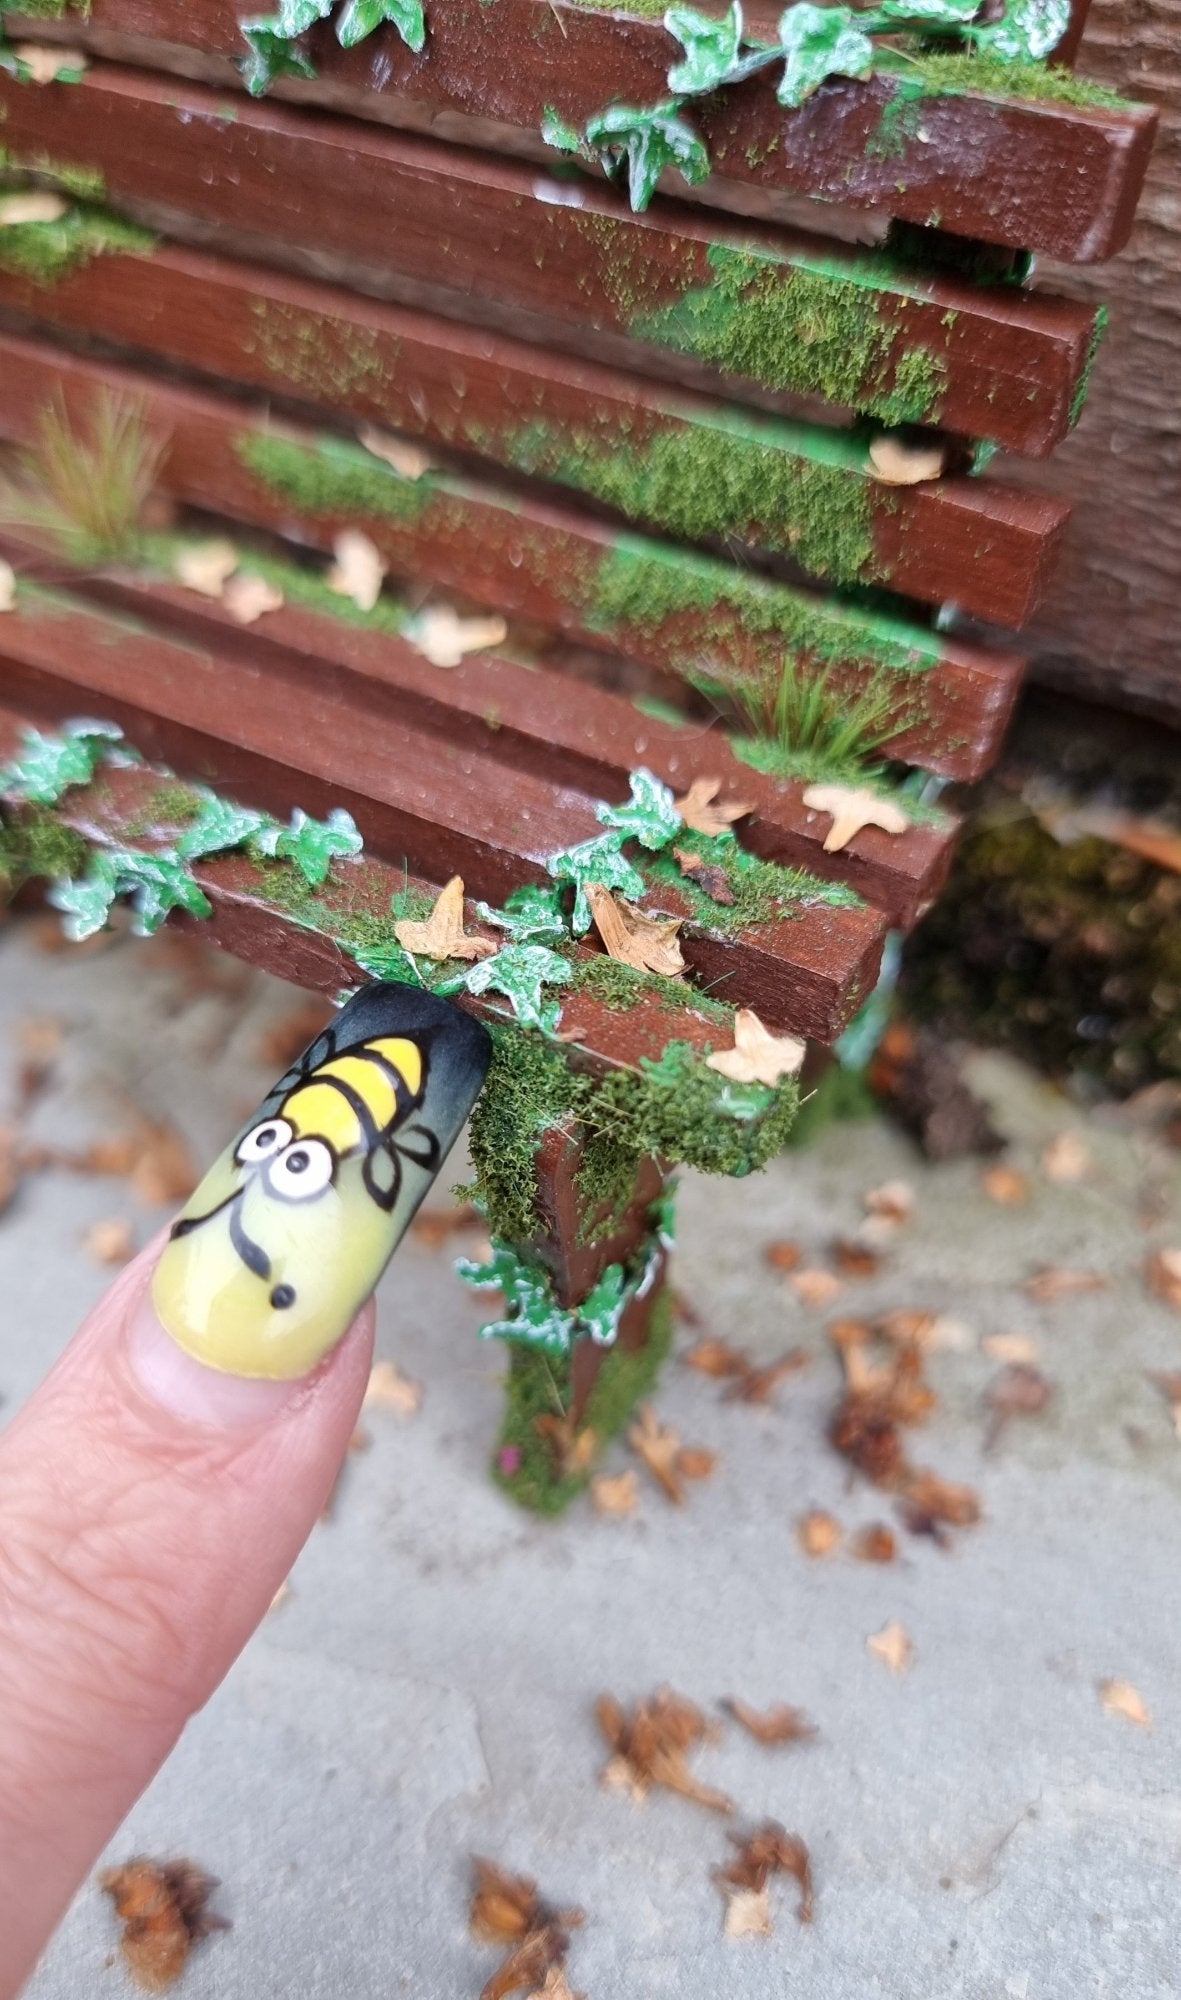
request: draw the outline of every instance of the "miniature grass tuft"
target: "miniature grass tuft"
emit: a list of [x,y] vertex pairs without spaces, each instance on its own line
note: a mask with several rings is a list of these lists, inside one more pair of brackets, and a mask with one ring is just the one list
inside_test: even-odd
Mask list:
[[152,433],[141,404],[104,387],[93,400],[86,423],[78,422],[59,393],[42,410],[31,445],[16,454],[16,474],[0,487],[0,521],[49,534],[70,560],[81,562],[130,554],[137,548],[142,514],[155,484],[166,450],[164,442]]

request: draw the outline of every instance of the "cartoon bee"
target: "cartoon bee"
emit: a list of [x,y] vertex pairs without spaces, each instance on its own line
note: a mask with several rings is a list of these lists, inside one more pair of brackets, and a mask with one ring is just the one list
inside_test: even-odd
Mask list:
[[485,1029],[448,1002],[416,989],[384,981],[361,990],[274,1087],[258,1112],[206,1175],[176,1223],[155,1275],[152,1294],[163,1325],[186,1351],[209,1365],[242,1375],[292,1379],[309,1371],[339,1339],[372,1289],[439,1169],[480,1092],[492,1051]]

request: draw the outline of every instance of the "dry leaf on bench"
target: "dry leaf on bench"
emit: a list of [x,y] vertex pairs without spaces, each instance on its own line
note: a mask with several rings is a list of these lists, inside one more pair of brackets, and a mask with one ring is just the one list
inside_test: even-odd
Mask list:
[[404,919],[395,923],[394,932],[396,938],[406,951],[436,961],[452,959],[479,960],[495,955],[498,947],[493,939],[465,934],[464,926],[464,884],[461,876],[454,876],[439,894],[429,917],[423,921]]
[[591,1481],[590,1491],[592,1504],[596,1513],[606,1517],[628,1517],[634,1515],[638,1508],[639,1494],[637,1474],[629,1469],[617,1475],[600,1475]]
[[1149,1258],[1146,1270],[1147,1287],[1153,1294],[1175,1310],[1181,1311],[1181,1248],[1161,1248]]
[[988,1198],[1001,1205],[1022,1205],[1029,1197],[1029,1182],[1027,1176],[1014,1168],[1001,1163],[986,1170],[981,1177],[981,1187]]
[[822,1510],[814,1509],[802,1518],[797,1527],[797,1537],[803,1550],[808,1556],[816,1558],[829,1556],[839,1547],[842,1537],[842,1527],[832,1515]]
[[9,563],[0,558],[0,614],[15,611],[16,601],[16,583],[15,572]]
[[942,475],[946,460],[945,448],[940,444],[911,445],[888,433],[873,440],[869,448],[869,456],[874,473],[881,482],[893,485],[906,486],[937,480]]
[[800,1709],[786,1704],[780,1704],[766,1711],[758,1711],[738,1698],[729,1697],[721,1704],[747,1732],[763,1745],[773,1746],[810,1740],[818,1735],[818,1729]]
[[805,1042],[794,1037],[773,1035],[763,1024],[753,1010],[742,1008],[736,1013],[734,1023],[734,1045],[732,1049],[713,1053],[707,1059],[707,1066],[736,1082],[775,1085],[783,1078],[796,1076],[802,1067],[806,1052]]
[[189,545],[179,550],[173,558],[172,573],[185,588],[212,599],[221,599],[228,582],[238,568],[241,559],[239,551],[229,539],[220,538]]
[[730,1836],[738,1851],[733,1861],[713,1871],[713,1876],[728,1901],[724,1932],[730,1936],[772,1933],[768,1885],[773,1874],[785,1873],[793,1877],[800,1885],[799,1922],[809,1924],[814,1915],[814,1897],[809,1852],[800,1836],[788,1833],[778,1822],[768,1821],[748,1836]]
[[58,221],[68,213],[68,204],[61,196],[47,191],[32,190],[0,196],[0,227],[14,227]]
[[1106,1289],[1107,1279],[1100,1274],[1057,1267],[1044,1267],[1027,1281],[1023,1288],[1029,1298],[1040,1304],[1050,1304],[1062,1297],[1096,1292]]
[[1041,1155],[1042,1170],[1052,1182],[1068,1184],[1079,1182],[1087,1176],[1093,1165],[1093,1156],[1087,1144],[1077,1133],[1062,1132],[1045,1146]]
[[702,1743],[716,1739],[717,1731],[694,1704],[664,1687],[647,1702],[638,1703],[631,1718],[612,1696],[602,1695],[596,1704],[596,1717],[613,1754],[602,1774],[603,1785],[626,1789],[636,1803],[642,1803],[653,1786],[671,1790],[714,1811],[729,1814],[734,1808],[728,1797],[698,1782],[687,1765],[687,1753]]
[[387,567],[375,545],[362,531],[347,528],[336,537],[333,546],[335,561],[325,580],[328,588],[335,594],[348,598],[362,611],[371,612],[378,602]]
[[441,605],[424,610],[406,630],[406,638],[437,668],[453,668],[459,666],[466,655],[501,645],[507,636],[507,624],[501,616],[463,618],[451,606]]
[[83,1235],[83,1246],[101,1265],[113,1267],[122,1266],[134,1255],[134,1238],[131,1224],[124,1218],[112,1218],[92,1224]]
[[899,1621],[893,1619],[881,1631],[867,1638],[867,1649],[897,1675],[906,1672],[912,1664],[914,1653],[913,1645],[908,1633]]
[[682,919],[652,918],[598,884],[587,884],[586,891],[595,925],[609,957],[638,970],[676,979],[684,971],[685,963],[678,940]]
[[371,1371],[362,1406],[366,1409],[384,1409],[404,1417],[416,1414],[422,1403],[422,1386],[402,1374],[394,1362],[382,1360],[375,1363]]
[[47,85],[56,82],[64,71],[74,76],[84,73],[88,67],[88,58],[79,50],[67,47],[20,43],[13,46],[12,52],[29,72],[27,80],[37,85]]
[[832,824],[823,844],[825,853],[841,852],[856,835],[867,826],[873,826],[891,835],[898,835],[908,830],[912,822],[902,808],[871,789],[837,785],[812,784],[803,794],[803,802],[806,807],[832,816]]
[[140,1856],[122,1866],[103,1870],[98,1879],[100,1888],[111,1897],[124,1928],[120,1947],[132,1977],[143,1990],[155,1993],[165,1992],[180,1978],[193,1946],[218,1929],[229,1929],[228,1921],[208,1912],[207,1903],[218,1882],[185,1859],[159,1863]]
[[222,602],[234,621],[245,626],[256,622],[265,615],[282,609],[285,601],[282,591],[258,574],[238,573],[229,580],[222,594]]
[[724,906],[734,905],[736,897],[724,868],[717,864],[708,862],[692,850],[674,846],[673,854],[685,878],[692,882],[713,901]]
[[433,461],[420,446],[371,426],[365,426],[358,431],[358,440],[363,448],[386,463],[403,478],[417,480],[432,467]]
[[692,781],[686,794],[673,800],[686,828],[711,837],[723,833],[736,821],[749,815],[754,809],[752,804],[744,801],[718,802],[718,794],[722,788],[722,779],[703,777]]
[[1151,1728],[1151,1715],[1140,1692],[1129,1681],[1118,1679],[1105,1679],[1097,1683],[1103,1707],[1109,1714],[1116,1715],[1144,1729]]

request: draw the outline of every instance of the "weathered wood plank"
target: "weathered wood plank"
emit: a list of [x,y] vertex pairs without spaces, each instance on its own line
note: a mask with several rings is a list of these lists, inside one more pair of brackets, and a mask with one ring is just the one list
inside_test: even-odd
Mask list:
[[45,159],[100,176],[112,204],[163,214],[171,234],[202,227],[229,234],[263,260],[318,253],[354,260],[358,280],[470,321],[508,324],[531,337],[674,374],[678,365],[716,368],[730,386],[825,400],[892,419],[919,418],[1040,456],[1066,436],[1094,337],[1095,310],[1009,287],[985,288],[945,279],[802,232],[748,224],[739,229],[706,212],[659,203],[635,217],[606,185],[574,186],[520,166],[343,121],[311,120],[295,111],[105,67],[75,86],[31,90],[0,74],[6,148],[14,159]]
[[686,392],[672,393],[632,376],[286,277],[165,245],[150,256],[105,255],[71,272],[50,288],[0,270],[0,305],[51,327],[119,343],[140,359],[163,358],[201,372],[213,385],[236,383],[323,406],[340,418],[382,424],[590,496],[638,525],[704,543],[736,543],[794,559],[804,573],[835,584],[879,583],[934,606],[954,599],[967,614],[1001,625],[1020,626],[1044,595],[1068,514],[1066,504],[982,478],[950,477],[910,487],[887,486],[875,477],[866,442],[841,432],[747,413]]
[[[888,212],[983,240],[1044,251],[1068,261],[1090,262],[1112,255],[1127,241],[1152,142],[1156,114],[1143,105],[1114,110],[964,92],[940,93],[938,61],[927,64],[930,92],[896,115],[897,78],[826,86],[795,113],[778,106],[771,71],[701,103],[694,114],[714,162],[714,188],[728,181]],[[435,0],[425,50],[416,57],[392,29],[382,29],[352,51],[340,50],[327,23],[305,39],[334,106],[368,115],[377,99],[397,98],[536,134],[548,106],[578,127],[611,104],[652,105],[668,99],[667,71],[681,49],[657,19],[601,12],[563,0]],[[242,50],[236,8],[227,0],[208,0],[198,11],[189,0],[93,0],[88,19],[70,25],[72,40],[124,36],[126,55],[151,67],[168,67],[171,48],[231,58]],[[283,91],[315,102],[317,86],[298,84]]]
[[105,384],[138,401],[168,447],[162,483],[175,498],[321,548],[330,547],[342,527],[363,525],[396,574],[440,582],[475,599],[682,675],[770,687],[782,675],[785,653],[797,658],[804,673],[827,665],[835,687],[851,692],[869,685],[890,691],[895,710],[891,754],[952,776],[975,777],[989,766],[1010,712],[1021,673],[1020,658],[979,648],[784,586],[674,546],[618,533],[590,518],[433,472],[412,483],[356,448],[296,427],[269,425],[257,412],[109,363],[99,363],[11,335],[0,336],[0,436],[28,441],[51,394],[61,395],[83,424]]

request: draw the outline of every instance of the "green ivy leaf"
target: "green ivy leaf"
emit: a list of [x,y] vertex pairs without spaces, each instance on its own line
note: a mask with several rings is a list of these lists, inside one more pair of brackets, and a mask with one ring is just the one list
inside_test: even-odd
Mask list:
[[327,821],[318,821],[296,807],[287,828],[272,824],[266,826],[255,838],[253,844],[259,853],[276,858],[291,860],[311,887],[320,887],[327,878],[333,858],[353,856],[363,849],[363,840],[350,814],[341,808],[330,811]]
[[120,852],[112,857],[117,876],[119,894],[131,894],[136,913],[133,929],[137,935],[150,936],[155,934],[172,910],[180,909],[202,920],[212,915],[212,905],[187,868],[172,850],[158,853]]
[[610,1346],[615,1343],[624,1309],[634,1288],[627,1285],[623,1267],[616,1263],[607,1267],[590,1293],[573,1311],[580,1329],[585,1331],[597,1345]]
[[691,185],[709,178],[710,161],[702,138],[677,113],[676,104],[668,103],[643,110],[615,104],[587,123],[586,140],[598,152],[607,171],[615,176],[626,166],[630,204],[634,212],[645,211],[663,171],[674,165]]
[[494,1238],[492,1259],[482,1264],[459,1258],[455,1267],[462,1280],[478,1290],[495,1289],[504,1295],[511,1315],[481,1327],[482,1339],[498,1338],[538,1348],[559,1357],[569,1353],[575,1330],[574,1315],[560,1307],[554,1297],[550,1277],[543,1267],[520,1257],[511,1246]]
[[620,807],[598,804],[595,816],[605,825],[653,850],[661,849],[680,833],[683,823],[670,788],[645,768],[630,772],[631,803]]
[[203,792],[201,814],[173,842],[174,850],[180,858],[189,861],[240,847],[268,825],[267,815],[252,809],[241,807],[221,798],[211,791]]
[[278,26],[278,17],[267,17],[242,23],[242,31],[251,53],[240,60],[240,67],[248,93],[256,97],[263,96],[277,78],[288,75],[311,81],[316,79],[315,68],[307,56]]
[[573,883],[577,891],[572,923],[573,934],[581,937],[591,928],[592,916],[586,890],[587,884],[597,884],[608,889],[617,889],[632,901],[644,897],[647,887],[643,878],[622,853],[622,836],[613,830],[552,857],[546,863],[548,871],[557,881]]
[[541,135],[545,143],[561,151],[586,157],[593,157],[582,135],[551,106],[546,106],[543,113]]
[[114,723],[87,720],[68,724],[59,736],[45,736],[35,730],[25,731],[20,754],[0,770],[0,791],[39,805],[55,805],[70,787],[90,783],[97,768],[123,733]]
[[913,22],[933,26],[962,26],[970,22],[980,10],[981,0],[879,0],[879,6],[874,10],[875,20],[880,20],[883,25],[905,22]]
[[469,993],[480,995],[494,990],[508,998],[520,1024],[553,1034],[561,1021],[561,1005],[556,999],[545,1000],[543,987],[568,984],[572,976],[569,962],[542,944],[512,943],[496,954],[472,966],[463,977]]
[[790,108],[799,108],[829,77],[837,75],[865,78],[872,72],[875,51],[869,37],[856,24],[856,17],[850,8],[812,5],[809,0],[799,0],[799,4],[789,7],[779,21],[779,38],[786,58],[785,69],[776,93],[780,103]]
[[426,41],[426,23],[421,0],[348,0],[336,22],[336,37],[343,48],[356,46],[383,24],[388,23],[396,29],[404,43],[415,53],[421,53]]
[[294,39],[330,14],[334,0],[280,0],[273,24],[276,34],[287,39]]
[[561,941],[569,935],[561,903],[561,892],[557,889],[528,884],[511,891],[502,911],[483,903],[477,903],[477,912],[487,922],[508,932],[515,943]]
[[47,901],[64,916],[63,930],[70,941],[79,942],[102,930],[108,922],[110,911],[119,893],[119,875],[111,856],[103,851],[92,854],[86,875],[78,878],[63,878],[48,890]]
[[722,19],[705,15],[688,6],[673,6],[664,15],[663,24],[667,32],[681,43],[685,53],[685,59],[668,70],[669,92],[682,96],[712,91],[721,86],[739,61],[743,22],[740,0],[734,0],[728,12]]
[[1057,47],[1069,26],[1071,13],[1070,0],[1007,0],[1002,21],[973,30],[973,41],[984,51],[1009,61],[1042,60]]

